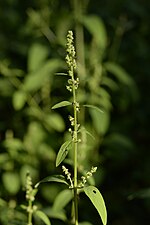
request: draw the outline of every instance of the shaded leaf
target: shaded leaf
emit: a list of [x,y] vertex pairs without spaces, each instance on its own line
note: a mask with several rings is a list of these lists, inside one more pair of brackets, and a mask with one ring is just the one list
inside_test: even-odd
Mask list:
[[48,53],[48,49],[45,46],[38,43],[36,43],[32,45],[29,50],[28,63],[28,71],[31,72],[36,70],[40,68],[44,62],[47,57],[49,52]]
[[14,172],[5,172],[4,174],[3,172],[2,178],[2,182],[3,180],[4,187],[6,190],[7,191],[11,194],[15,195],[19,190],[20,186],[20,178],[18,174]]
[[66,221],[67,219],[66,215],[64,211],[56,211],[50,208],[47,208],[47,210],[45,210],[48,216],[52,218],[59,219],[63,221]]
[[55,200],[53,205],[53,209],[56,211],[60,211],[70,202],[73,197],[72,192],[72,191],[67,189],[62,191],[57,195],[57,196]]
[[52,175],[54,176],[49,176],[45,178],[36,184],[35,187],[36,189],[41,183],[52,182],[56,182],[65,184],[69,185],[68,184],[66,181],[65,177],[61,175]]
[[110,122],[110,115],[108,111],[106,111],[103,113],[99,113],[98,111],[94,110],[90,110],[90,112],[93,122],[94,126],[96,130],[99,134],[103,135],[107,132]]
[[113,74],[120,82],[126,84],[124,85],[129,85],[133,84],[133,80],[127,72],[119,65],[113,62],[108,62],[104,64],[105,67],[107,71]]
[[88,135],[94,140],[95,140],[95,137],[88,131],[87,131],[85,127],[81,127],[81,129],[77,132],[82,132],[80,133],[84,132]]
[[70,105],[72,105],[72,103],[68,101],[64,101],[60,102],[56,104],[51,108],[54,109],[67,106]]
[[66,157],[69,151],[69,147],[72,142],[72,140],[70,141],[66,141],[65,144],[64,142],[60,148],[56,158],[56,167],[60,165],[60,164]]
[[18,90],[20,91],[16,91],[13,96],[13,105],[15,110],[19,110],[22,109],[26,101],[27,97],[26,93],[22,91]]
[[44,119],[44,123],[45,127],[49,130],[53,129],[59,132],[60,132],[64,131],[65,127],[65,124],[63,119],[60,114],[54,113],[50,113],[52,114],[45,115]]
[[89,187],[84,187],[84,191],[85,193],[91,201],[97,210],[100,216],[103,223],[103,225],[106,225],[107,223],[107,213],[105,203],[103,198],[101,194],[97,188],[93,186],[87,186]]
[[94,39],[99,47],[102,49],[100,50],[104,50],[107,44],[107,35],[104,23],[103,22],[100,18],[101,17],[98,17],[94,15],[89,15],[91,16],[87,15],[89,16],[84,16],[82,22],[83,20],[83,23],[90,33],[93,35]]
[[93,105],[90,105],[86,104],[82,106],[86,107],[97,110],[98,112],[103,113],[103,111],[99,108]]
[[47,60],[41,68],[37,71],[32,72],[26,75],[23,86],[24,90],[29,91],[36,91],[42,87],[45,82],[49,79],[51,74],[53,74],[56,70],[62,66],[62,62],[60,60],[56,59],[50,59],[52,60]]
[[46,225],[51,225],[51,223],[47,215],[43,212],[39,210],[38,209],[35,213],[35,215],[41,219]]

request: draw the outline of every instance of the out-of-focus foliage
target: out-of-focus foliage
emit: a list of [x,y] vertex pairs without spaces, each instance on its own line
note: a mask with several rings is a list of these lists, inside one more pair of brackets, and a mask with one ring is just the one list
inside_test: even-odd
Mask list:
[[[16,224],[25,224],[26,218],[19,206],[25,200],[23,190],[27,171],[30,171],[34,184],[44,177],[56,173],[55,164],[56,154],[64,140],[68,140],[67,110],[63,108],[54,111],[50,108],[56,103],[68,98],[68,94],[65,90],[66,78],[55,74],[61,72],[65,73],[66,67],[64,63],[66,34],[69,29],[73,29],[77,39],[77,55],[80,59],[79,68],[81,87],[78,94],[79,99],[82,104],[93,104],[101,108],[103,114],[89,107],[81,108],[81,123],[95,136],[95,140],[88,135],[85,129],[81,129],[82,142],[79,160],[80,164],[79,169],[81,173],[91,165],[95,165],[99,167],[94,180],[104,196],[108,211],[108,224],[137,225],[149,225],[150,203],[148,192],[150,185],[149,176],[150,172],[149,133],[149,85],[150,79],[149,70],[150,8],[150,2],[145,0],[131,1],[120,0],[110,1],[74,1],[46,0],[28,1],[6,0],[0,2],[0,142],[0,221],[1,225]],[[69,210],[64,202],[61,213],[56,212],[58,194],[64,191],[62,186],[44,184],[37,195],[37,203],[52,219],[52,224],[63,224],[66,219],[66,215],[63,210],[68,213]],[[98,215],[84,199],[80,203],[80,220],[98,224]],[[83,43],[86,54],[82,55]],[[84,42],[82,42],[82,34],[84,30]],[[35,219],[36,225],[41,223]]]

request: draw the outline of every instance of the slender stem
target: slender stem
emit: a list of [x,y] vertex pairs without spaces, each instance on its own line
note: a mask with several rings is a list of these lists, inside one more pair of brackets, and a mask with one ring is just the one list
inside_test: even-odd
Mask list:
[[32,206],[32,202],[33,201],[29,200],[29,204],[28,208],[29,206],[28,219],[28,225],[32,225],[32,213],[33,215]]
[[[74,211],[75,221],[75,225],[78,225],[78,204],[77,187],[77,183],[78,179],[77,168],[78,161],[77,158],[78,142],[78,137],[77,133],[78,127],[77,110],[76,92],[75,86],[74,84],[73,87],[73,100],[74,116],[74,130],[73,139],[74,143],[73,147],[74,155]],[[72,79],[73,85],[75,80],[74,78],[73,67],[71,68],[72,72]]]

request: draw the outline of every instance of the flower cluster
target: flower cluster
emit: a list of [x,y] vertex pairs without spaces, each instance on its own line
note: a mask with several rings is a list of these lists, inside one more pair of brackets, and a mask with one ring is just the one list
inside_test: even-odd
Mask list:
[[34,189],[32,186],[32,181],[30,176],[28,172],[26,179],[26,199],[29,203],[29,204],[27,207],[25,207],[28,213],[32,213],[37,210],[37,206],[35,205],[30,204],[31,203],[29,202],[34,202],[36,193],[37,193],[37,189]]
[[76,65],[75,54],[76,56],[75,49],[73,43],[73,38],[74,40],[73,36],[73,32],[72,31],[68,31],[67,40],[67,47],[66,52],[67,50],[66,62],[68,66],[70,72],[69,73],[69,75],[72,76],[71,74],[70,68],[76,69]]
[[92,167],[90,171],[86,172],[85,176],[83,176],[82,175],[81,180],[78,186],[79,187],[81,188],[84,187],[85,184],[90,177],[92,177],[93,173],[95,173],[97,169],[97,167]]
[[62,169],[66,176],[67,180],[69,180],[70,184],[70,188],[73,188],[73,183],[71,178],[71,174],[65,166],[63,164]]

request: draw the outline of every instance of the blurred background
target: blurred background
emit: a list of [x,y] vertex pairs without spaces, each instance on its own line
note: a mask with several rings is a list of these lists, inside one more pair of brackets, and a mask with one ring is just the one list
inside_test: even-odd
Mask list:
[[[68,115],[70,109],[64,108],[56,110],[51,110],[52,105],[60,101],[70,99],[70,94],[65,88],[67,81],[65,76],[55,76],[56,72],[66,72],[65,55],[66,34],[69,29],[73,30],[75,37],[76,49],[78,64],[78,72],[80,80],[80,87],[78,91],[78,98],[81,104],[92,104],[101,108],[104,113],[100,113],[93,109],[81,109],[79,119],[81,124],[95,136],[95,140],[86,135],[83,128],[79,157],[79,172],[90,170],[91,166],[98,166],[98,170],[95,176],[95,184],[99,189],[104,197],[108,212],[108,225],[149,225],[150,217],[150,140],[149,124],[150,110],[149,104],[150,86],[149,64],[150,60],[150,2],[146,0],[107,0],[103,1],[77,0],[29,0],[6,0],[0,2],[0,182],[0,225],[17,224],[26,224],[26,216],[19,206],[25,202],[25,180],[27,171],[30,171],[34,184],[43,178],[52,174],[62,173],[61,168],[55,168],[55,159],[60,146],[68,137],[68,130],[69,126]],[[36,199],[37,205],[48,213],[53,224],[66,224],[65,215],[69,215],[69,208],[65,207],[66,214],[53,216],[49,213],[56,197],[65,187],[54,183],[41,185]],[[101,224],[98,214],[86,197],[81,195],[80,202],[79,221],[88,221],[92,224]],[[34,224],[42,224],[37,220]]]

